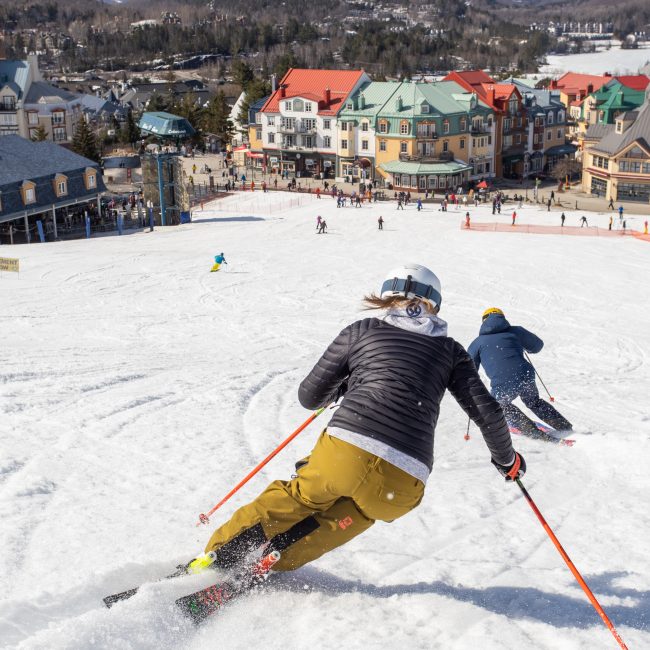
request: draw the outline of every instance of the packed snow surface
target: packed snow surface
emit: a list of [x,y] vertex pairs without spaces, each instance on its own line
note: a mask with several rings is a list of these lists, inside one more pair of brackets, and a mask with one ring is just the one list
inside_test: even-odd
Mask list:
[[[631,649],[650,648],[650,474],[650,365],[648,361],[650,245],[634,238],[576,237],[465,231],[460,228],[462,210],[440,213],[435,206],[396,212],[395,203],[339,209],[330,197],[256,193],[231,197],[195,212],[193,224],[146,233],[0,248],[0,256],[20,257],[21,273],[0,277],[2,344],[0,355],[0,644],[7,648],[37,649],[388,648],[431,649],[506,648],[588,650],[617,647],[518,489],[497,475],[477,428],[463,441],[467,419],[452,398],[446,396],[436,432],[435,465],[421,507],[392,524],[379,523],[350,543],[291,575],[279,576],[267,591],[236,602],[198,629],[181,619],[172,606],[174,599],[206,583],[205,575],[158,583],[155,579],[201,551],[213,528],[275,478],[289,478],[295,460],[307,454],[328,418],[324,414],[215,515],[210,527],[195,528],[197,515],[208,510],[309,415],[297,402],[297,386],[341,328],[361,316],[360,298],[378,288],[390,268],[412,260],[430,266],[443,281],[442,317],[449,321],[450,334],[466,346],[477,334],[483,309],[499,305],[511,321],[536,331],[547,345],[533,360],[561,410],[575,425],[575,447],[561,447],[518,437],[513,441],[529,463],[524,484]],[[101,597],[148,581],[138,596],[107,611]],[[520,223],[559,223],[559,214],[528,207],[518,210]],[[229,263],[222,272],[209,273],[213,256],[223,251]],[[493,221],[490,208],[470,209],[474,221]],[[328,221],[327,235],[314,232],[318,213]],[[588,214],[591,223],[605,224],[609,216]],[[639,228],[643,219],[628,215],[628,226]],[[566,225],[577,225],[578,213],[570,212]],[[385,220],[383,233],[376,229],[380,213]]]

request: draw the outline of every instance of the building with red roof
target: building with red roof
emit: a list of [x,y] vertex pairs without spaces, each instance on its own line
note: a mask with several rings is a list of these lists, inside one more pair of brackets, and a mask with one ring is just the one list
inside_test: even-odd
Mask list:
[[552,80],[549,86],[549,90],[560,90],[560,98],[562,102],[568,110],[573,101],[583,99],[588,95],[598,90],[603,85],[611,79],[612,75],[608,73],[604,75],[592,75],[579,73],[567,72],[556,80]]
[[371,78],[362,70],[291,69],[284,76],[255,117],[256,123],[251,127],[250,140],[254,149],[265,156],[264,160],[267,170],[280,173],[285,177],[317,176],[326,178],[335,176],[338,133],[337,116],[346,104],[351,94]]
[[495,134],[494,151],[496,171],[496,176],[513,177],[523,176],[525,171],[525,157],[527,138],[527,127],[525,109],[521,94],[514,83],[498,83],[482,70],[471,70],[469,71],[454,71],[445,77],[443,81],[454,81],[467,90],[476,93],[478,97],[494,110],[495,116]]

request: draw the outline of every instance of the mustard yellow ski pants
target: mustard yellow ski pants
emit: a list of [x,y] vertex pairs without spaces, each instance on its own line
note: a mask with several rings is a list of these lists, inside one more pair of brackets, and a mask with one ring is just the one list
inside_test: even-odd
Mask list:
[[311,454],[291,481],[275,480],[252,502],[236,511],[230,520],[215,531],[206,546],[206,553],[219,548],[260,524],[267,541],[311,516],[318,524],[315,530],[283,549],[281,558],[273,569],[281,571],[293,570],[344,544],[370,527],[377,520],[389,522],[401,517],[419,504],[424,494],[424,484],[399,468],[372,454],[346,442],[331,436],[325,430],[320,436]]

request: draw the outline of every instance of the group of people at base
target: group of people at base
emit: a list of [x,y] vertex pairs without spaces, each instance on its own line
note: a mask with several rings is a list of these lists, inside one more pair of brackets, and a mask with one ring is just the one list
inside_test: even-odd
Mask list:
[[[298,387],[298,398],[303,408],[316,410],[338,402],[338,406],[307,457],[298,460],[293,478],[276,480],[212,533],[204,552],[217,568],[229,569],[247,565],[250,559],[276,550],[282,554],[274,569],[284,571],[294,570],[353,539],[378,521],[393,522],[415,508],[421,502],[433,465],[434,436],[442,399],[447,389],[481,432],[493,465],[508,482],[522,477],[526,470],[525,460],[513,447],[507,418],[522,430],[536,436],[536,424],[511,403],[518,395],[539,418],[560,429],[571,429],[570,423],[538,396],[533,368],[523,354],[540,352],[543,341],[525,328],[509,325],[501,308],[490,308],[484,312],[478,338],[469,346],[469,351],[448,335],[447,323],[439,317],[442,303],[441,282],[431,270],[418,264],[406,264],[388,272],[378,291],[364,297],[364,307],[379,314],[355,321],[340,332]],[[478,374],[481,365],[493,383],[490,393]]]

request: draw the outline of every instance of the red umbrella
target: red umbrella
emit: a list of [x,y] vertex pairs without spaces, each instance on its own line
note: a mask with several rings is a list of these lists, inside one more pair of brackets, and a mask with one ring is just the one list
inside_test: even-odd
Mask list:
[[477,184],[477,189],[487,189],[488,187],[487,183],[483,180]]

